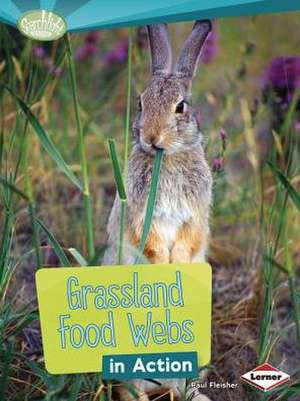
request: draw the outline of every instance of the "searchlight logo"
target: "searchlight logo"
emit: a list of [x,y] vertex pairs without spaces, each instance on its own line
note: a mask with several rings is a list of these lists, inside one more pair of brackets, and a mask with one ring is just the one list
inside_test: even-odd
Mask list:
[[241,379],[251,385],[265,392],[269,391],[289,381],[290,380],[290,376],[269,364],[265,363],[252,370],[241,376]]
[[63,36],[67,29],[66,23],[64,19],[58,15],[50,11],[42,10],[34,10],[25,13],[21,16],[18,22],[17,26],[21,33],[28,37],[32,39],[43,41],[50,41],[58,39]]

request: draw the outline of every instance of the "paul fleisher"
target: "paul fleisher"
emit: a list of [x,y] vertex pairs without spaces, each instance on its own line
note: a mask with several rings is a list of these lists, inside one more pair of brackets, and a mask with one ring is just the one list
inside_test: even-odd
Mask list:
[[191,387],[193,387],[201,389],[211,388],[218,389],[234,389],[238,387],[238,383],[220,382],[210,381],[212,382],[203,382],[193,381],[195,382],[191,383]]

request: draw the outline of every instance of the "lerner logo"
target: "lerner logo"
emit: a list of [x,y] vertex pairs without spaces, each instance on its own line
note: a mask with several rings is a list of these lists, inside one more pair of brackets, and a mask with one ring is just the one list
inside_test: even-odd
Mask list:
[[66,23],[63,18],[56,14],[50,11],[42,10],[34,10],[25,13],[19,18],[17,26],[20,31],[29,38],[44,41],[49,41],[58,39],[63,36],[67,29]]
[[283,384],[290,380],[290,376],[267,363],[265,363],[252,370],[241,376],[241,379],[251,385],[265,392],[273,389],[278,386]]

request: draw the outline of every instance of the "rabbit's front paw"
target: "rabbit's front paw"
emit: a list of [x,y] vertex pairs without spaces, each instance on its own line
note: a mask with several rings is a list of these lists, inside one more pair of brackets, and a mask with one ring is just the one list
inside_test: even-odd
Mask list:
[[180,243],[176,243],[172,249],[171,254],[171,258],[170,256],[171,263],[190,263],[191,261],[191,253],[189,248],[184,244]]
[[[147,240],[144,251],[144,254],[151,264],[159,263],[166,264],[170,262],[170,252],[166,243],[162,238],[156,230],[152,229],[149,234]],[[137,240],[133,242],[135,242],[137,246],[140,242],[140,238],[136,236]]]
[[204,243],[203,238],[201,234],[201,228],[191,222],[183,224],[178,231],[176,235],[176,239],[172,249],[170,258],[172,263],[190,263],[195,255],[199,253]]

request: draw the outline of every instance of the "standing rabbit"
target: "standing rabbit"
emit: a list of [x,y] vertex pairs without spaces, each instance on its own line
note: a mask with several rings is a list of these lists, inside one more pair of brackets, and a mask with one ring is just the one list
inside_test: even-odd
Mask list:
[[[211,29],[211,23],[208,19],[195,22],[191,33],[186,41],[174,67],[172,67],[172,54],[165,23],[147,27],[152,59],[152,75],[150,83],[140,97],[138,114],[133,124],[134,142],[128,165],[127,192],[127,206],[123,264],[133,264],[136,257],[136,249],[139,244],[145,216],[154,156],[158,149],[164,149],[164,157],[151,229],[145,246],[144,255],[150,263],[179,263],[204,261],[209,233],[209,214],[212,195],[212,176],[204,155],[203,140],[191,102],[191,90],[192,80],[195,73],[201,49]],[[161,394],[171,389],[175,400],[180,400],[184,385],[184,380],[163,380],[160,386],[152,382],[137,379],[134,383],[142,401],[147,401],[156,394]],[[104,256],[103,265],[112,265],[117,263],[117,255],[120,214],[120,201],[117,195],[108,222],[109,246]],[[133,400],[132,396],[125,391],[119,396],[121,400]]]

